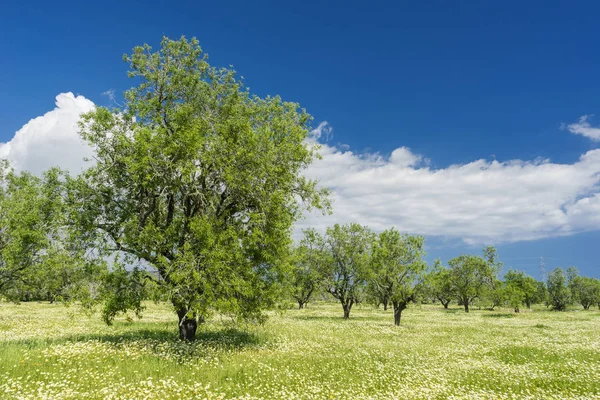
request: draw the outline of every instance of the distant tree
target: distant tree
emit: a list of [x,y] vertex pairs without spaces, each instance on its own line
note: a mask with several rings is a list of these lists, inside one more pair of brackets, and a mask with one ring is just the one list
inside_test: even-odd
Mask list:
[[518,286],[509,284],[505,282],[503,286],[504,292],[504,297],[506,302],[513,309],[515,313],[519,313],[522,305],[524,301],[524,294]]
[[488,305],[490,310],[493,311],[497,307],[503,306],[507,301],[507,288],[505,284],[501,281],[494,277],[494,278],[490,280],[490,286],[483,291],[483,303]]
[[589,310],[590,306],[600,303],[600,281],[593,278],[580,276],[576,268],[570,267],[568,270],[568,285],[572,295],[573,300],[581,304],[585,310]]
[[546,283],[541,281],[537,281],[536,284],[536,292],[533,301],[534,304],[543,304],[547,306],[548,307],[549,306],[548,297],[548,292],[547,288]]
[[426,263],[422,260],[423,252],[424,238],[419,236],[402,235],[396,230],[392,228],[381,232],[374,241],[372,252],[372,267],[369,277],[369,281],[385,299],[389,299],[394,308],[394,325],[400,325],[402,311],[407,308],[408,304],[416,300],[426,267]]
[[303,232],[304,236],[298,247],[295,248],[293,253],[291,271],[291,285],[292,295],[297,302],[300,310],[310,301],[313,294],[319,290],[323,284],[325,270],[327,265],[331,264],[330,255],[325,249],[325,242],[323,237],[313,229],[308,229]]
[[[504,276],[505,283],[511,293],[512,305],[516,312],[521,304],[525,304],[528,309],[535,300],[538,289],[537,283],[535,279],[525,274],[525,271],[518,271],[511,269]],[[515,307],[517,297],[521,297],[521,301],[519,305]]]
[[548,281],[547,285],[548,297],[548,301],[553,310],[564,311],[571,302],[571,291],[567,285],[567,278],[564,272],[561,268],[557,268],[548,274]]
[[482,297],[491,286],[501,266],[497,258],[497,254],[495,248],[487,246],[484,250],[484,257],[472,255],[462,255],[449,261],[450,273],[450,280],[454,291],[460,304],[464,306],[465,312],[469,312],[469,306],[474,300]]
[[355,223],[344,225],[337,224],[327,229],[325,239],[327,248],[331,256],[331,263],[327,272],[325,282],[327,291],[342,304],[344,314],[344,318],[348,319],[353,305],[362,298],[370,261],[370,250],[373,235],[368,228]]
[[442,265],[440,259],[436,260],[433,268],[426,278],[426,286],[429,294],[441,303],[446,310],[448,307],[451,302],[456,296],[450,277],[450,270]]
[[63,175],[58,169],[49,169],[41,178],[26,172],[16,173],[10,169],[6,161],[0,161],[0,296],[14,301],[25,300],[66,300],[85,289],[83,284],[92,278],[90,266],[82,256],[82,252],[74,248],[65,218],[64,205],[65,189]]
[[[278,97],[261,98],[250,94],[232,69],[212,67],[195,39],[170,40],[163,37],[160,51],[154,51],[147,45],[136,47],[131,55],[123,57],[130,66],[129,76],[140,84],[127,91],[123,111],[98,107],[83,116],[80,125],[81,136],[94,151],[95,164],[70,183],[72,214],[89,246],[108,255],[117,252],[134,261],[143,260],[159,272],[158,284],[164,286],[179,320],[179,338],[194,341],[198,324],[213,310],[246,319],[262,318],[261,310],[275,302],[272,287],[281,274],[277,269],[289,251],[291,227],[306,208],[326,206],[325,191],[316,188],[316,182],[307,179],[302,173],[317,155],[317,147],[308,142],[311,117],[295,103],[284,102]],[[138,293],[132,290],[132,302],[118,296],[121,311],[137,307]]]

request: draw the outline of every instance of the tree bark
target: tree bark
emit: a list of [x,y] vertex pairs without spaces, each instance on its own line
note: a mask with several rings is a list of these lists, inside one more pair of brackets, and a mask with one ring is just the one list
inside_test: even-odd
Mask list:
[[342,304],[344,312],[344,319],[349,319],[350,313],[353,303],[353,301],[349,301],[347,302]]
[[401,320],[401,315],[402,311],[406,308],[406,304],[404,303],[395,303],[393,304],[394,308],[394,324],[399,327]]
[[450,301],[443,301],[442,303],[444,307],[444,309],[448,309],[448,308]]
[[298,302],[299,308],[299,309],[303,309],[304,307],[304,302],[303,302],[299,300]]
[[464,309],[466,313],[469,313],[469,304],[468,302],[464,302]]
[[383,307],[384,311],[387,311],[388,305],[388,300],[389,299],[385,298],[383,300]]
[[178,310],[177,312],[179,320],[179,336],[180,340],[191,341],[195,340],[198,321],[195,313],[191,318],[187,316],[187,310]]

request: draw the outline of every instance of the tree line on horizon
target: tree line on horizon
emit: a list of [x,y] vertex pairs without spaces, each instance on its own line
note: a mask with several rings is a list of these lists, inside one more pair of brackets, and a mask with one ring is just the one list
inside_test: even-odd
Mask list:
[[279,98],[254,96],[231,68],[212,67],[196,39],[163,40],[157,52],[147,45],[136,47],[124,59],[136,85],[124,93],[124,109],[98,107],[80,117],[79,135],[93,149],[93,163],[76,177],[53,167],[40,176],[12,170],[7,161],[0,160],[0,298],[12,301],[39,300],[77,302],[89,310],[100,307],[103,319],[109,324],[118,314],[143,311],[143,301],[152,298],[170,302],[177,317],[180,339],[194,340],[198,325],[215,312],[246,320],[262,321],[263,311],[293,297],[302,308],[315,293],[326,292],[342,304],[344,318],[349,318],[354,303],[367,302],[393,305],[395,323],[400,325],[401,313],[410,303],[438,299],[446,308],[452,300],[468,309],[475,303],[488,302],[491,308],[507,304],[517,310],[522,306],[542,301],[561,311],[576,300],[587,309],[598,301],[598,280],[578,276],[575,270],[553,270],[545,286],[518,271],[509,271],[502,282],[496,278],[501,265],[493,247],[487,247],[482,256],[463,255],[449,261],[447,268],[438,263],[430,269],[422,259],[424,238],[401,234],[393,229],[376,234],[360,224],[334,225],[323,235],[308,229],[298,246],[290,239],[293,225],[307,209],[330,211],[329,193],[302,173],[319,154],[317,142],[310,136],[311,116],[297,104]]
[[336,225],[327,229],[324,236],[312,229],[305,230],[303,238],[293,252],[292,295],[301,310],[316,294],[326,293],[341,303],[345,318],[349,318],[351,308],[355,304],[366,302],[387,310],[388,304],[393,306],[395,324],[399,326],[402,312],[411,303],[438,303],[446,309],[453,303],[463,307],[467,314],[473,305],[493,310],[497,307],[509,307],[517,313],[524,307],[530,308],[534,304],[542,304],[555,310],[564,311],[568,306],[578,303],[586,310],[593,306],[600,306],[600,279],[581,276],[575,267],[569,267],[565,272],[561,267],[551,271],[546,282],[538,281],[524,272],[511,268],[504,274],[503,281],[497,277],[503,267],[493,246],[485,247],[481,256],[469,254],[461,255],[448,261],[448,266],[443,266],[439,259],[430,267],[423,261],[425,241],[423,237],[403,234],[392,228],[376,234],[367,227],[353,223],[345,225]]

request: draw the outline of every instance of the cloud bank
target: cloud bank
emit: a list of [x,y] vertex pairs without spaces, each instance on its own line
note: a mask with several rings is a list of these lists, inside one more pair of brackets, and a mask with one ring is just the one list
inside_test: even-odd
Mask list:
[[[502,162],[479,159],[469,163],[436,169],[430,167],[427,159],[405,147],[399,147],[388,156],[372,153],[356,154],[343,145],[321,144],[322,159],[315,162],[306,172],[307,176],[330,188],[333,193],[333,214],[328,216],[313,212],[297,224],[297,229],[312,226],[322,230],[333,223],[360,222],[378,231],[393,226],[404,232],[461,239],[470,244],[511,242],[569,235],[580,232],[600,229],[600,150],[592,150],[585,153],[574,164],[557,164],[547,160],[511,160]],[[81,96],[64,93],[57,96],[55,109],[29,122],[19,130],[11,141],[0,145],[0,157],[8,158],[17,169],[38,173],[55,164],[76,173],[84,166],[83,158],[91,155],[90,149],[79,140],[76,123],[79,113],[93,109],[93,103]],[[324,121],[311,134],[312,141],[331,136],[333,129]],[[596,128],[586,127],[587,119],[580,119],[578,124],[569,125],[569,131],[588,129],[586,135],[592,139]]]

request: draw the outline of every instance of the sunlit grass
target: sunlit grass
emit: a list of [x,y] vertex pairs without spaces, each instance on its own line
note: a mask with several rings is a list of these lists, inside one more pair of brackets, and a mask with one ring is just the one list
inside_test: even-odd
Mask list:
[[143,320],[131,322],[121,319],[108,328],[98,318],[78,315],[77,308],[35,303],[16,305],[0,303],[0,396],[7,398],[42,399],[86,398],[99,399],[254,398],[305,399],[333,398],[410,399],[478,398],[483,399],[533,398],[600,398],[600,311],[549,312],[541,307],[534,312],[511,313],[507,310],[462,312],[433,306],[413,307],[404,312],[401,327],[394,327],[392,313],[366,307],[353,309],[350,321],[343,320],[341,307],[336,304],[309,305],[309,309],[272,313],[266,325],[233,328],[227,319],[214,318],[202,327],[195,344],[185,344],[176,339],[175,317],[168,306],[149,303]]

